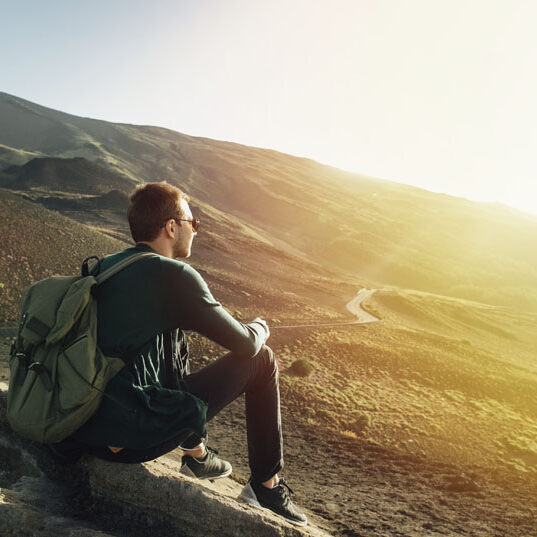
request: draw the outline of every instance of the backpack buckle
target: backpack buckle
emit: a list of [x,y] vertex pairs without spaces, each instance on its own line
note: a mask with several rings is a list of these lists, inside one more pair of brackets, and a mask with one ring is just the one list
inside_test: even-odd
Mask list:
[[33,371],[38,374],[43,381],[47,390],[52,392],[53,387],[48,370],[44,367],[42,363],[38,362],[34,362],[28,366],[28,371]]
[[[81,273],[84,278],[90,275],[94,275],[99,273],[101,260],[96,256],[90,256],[82,261]],[[90,265],[90,260],[95,260],[95,262]]]
[[20,361],[27,367],[28,367],[27,361],[28,357],[26,353],[22,352],[16,352],[15,355],[16,358]]

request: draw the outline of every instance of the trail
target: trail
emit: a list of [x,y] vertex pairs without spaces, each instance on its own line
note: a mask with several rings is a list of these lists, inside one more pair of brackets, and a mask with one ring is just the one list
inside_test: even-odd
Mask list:
[[316,323],[308,324],[286,325],[281,326],[277,325],[271,325],[270,330],[301,328],[312,327],[330,327],[345,326],[361,324],[366,324],[380,321],[381,319],[369,313],[362,308],[362,304],[372,296],[378,289],[361,289],[356,296],[347,303],[346,307],[351,313],[357,317],[357,320],[353,321],[330,323]]
[[380,319],[363,309],[361,305],[373,295],[377,290],[375,289],[366,289],[364,288],[359,291],[356,297],[347,303],[346,308],[359,319],[353,323],[358,324],[362,324],[380,321]]

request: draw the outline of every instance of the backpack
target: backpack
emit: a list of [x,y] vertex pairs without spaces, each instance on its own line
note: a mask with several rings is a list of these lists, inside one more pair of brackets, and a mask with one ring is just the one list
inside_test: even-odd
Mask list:
[[[95,291],[99,285],[129,265],[143,258],[157,256],[153,253],[143,252],[128,257],[98,275],[94,275],[100,264],[97,257],[87,258],[82,264],[82,276],[53,276],[35,283],[25,290],[21,304],[21,315],[16,342],[12,346],[9,363],[10,379],[7,401],[7,418],[12,428],[22,436],[43,443],[57,443],[68,437],[87,421],[98,409],[107,383],[125,364],[119,357],[106,357],[97,345],[97,305]],[[89,268],[90,259],[97,259],[97,263]]]

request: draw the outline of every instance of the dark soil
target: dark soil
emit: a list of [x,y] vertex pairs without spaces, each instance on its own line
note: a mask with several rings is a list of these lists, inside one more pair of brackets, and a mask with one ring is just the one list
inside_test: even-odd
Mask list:
[[[433,536],[438,535],[478,537],[534,537],[537,533],[537,488],[516,475],[500,474],[480,468],[463,468],[406,455],[371,445],[366,442],[346,437],[329,430],[297,423],[294,417],[284,413],[285,465],[283,474],[295,493],[293,500],[314,514],[311,521],[334,535],[358,537],[389,536]],[[240,399],[223,411],[209,426],[210,444],[218,448],[221,456],[229,458],[234,467],[234,477],[241,481],[248,479],[243,403]]]

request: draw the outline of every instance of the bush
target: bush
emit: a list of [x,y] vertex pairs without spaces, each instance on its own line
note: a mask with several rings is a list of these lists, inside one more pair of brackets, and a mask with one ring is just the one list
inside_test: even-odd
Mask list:
[[306,377],[310,376],[313,371],[313,367],[309,362],[304,359],[298,359],[293,362],[291,366],[287,370],[287,372],[297,376]]
[[371,416],[364,414],[360,414],[350,426],[350,430],[358,434],[359,434],[366,430],[371,424]]

